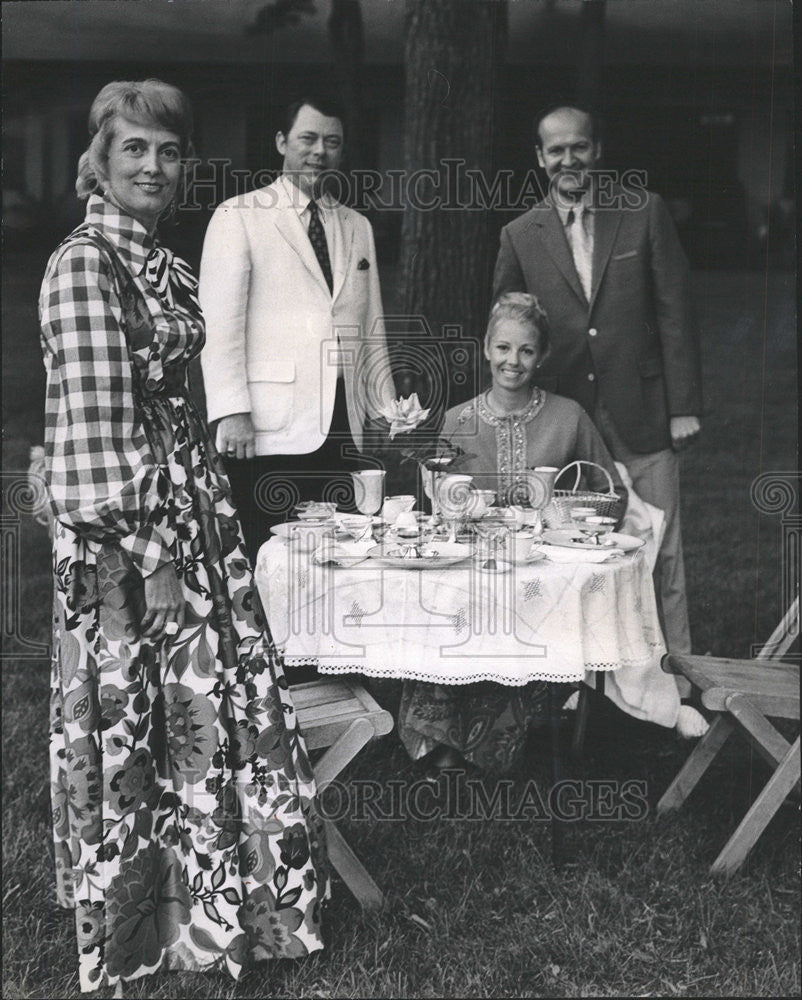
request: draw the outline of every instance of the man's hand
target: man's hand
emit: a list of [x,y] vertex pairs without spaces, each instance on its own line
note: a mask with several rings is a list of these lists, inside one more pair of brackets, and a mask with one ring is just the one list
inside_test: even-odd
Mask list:
[[144,593],[146,610],[141,623],[142,635],[154,640],[162,639],[169,635],[174,635],[183,628],[185,616],[185,603],[181,587],[172,563],[167,563],[144,579]]
[[222,455],[230,458],[245,459],[253,458],[255,453],[255,431],[250,413],[245,412],[231,415],[221,418],[218,426],[217,437],[218,446]]
[[680,450],[688,446],[699,433],[701,427],[699,419],[694,416],[677,416],[670,419],[670,432],[672,440],[672,445],[675,450]]

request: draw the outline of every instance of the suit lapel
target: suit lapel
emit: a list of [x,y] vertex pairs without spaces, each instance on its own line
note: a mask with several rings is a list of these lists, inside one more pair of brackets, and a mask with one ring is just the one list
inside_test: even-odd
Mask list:
[[584,305],[588,303],[581,285],[567,240],[562,222],[556,210],[550,207],[543,206],[536,209],[533,221],[547,250],[558,268],[576,295]]
[[621,212],[601,209],[594,212],[594,235],[592,281],[590,307],[592,311],[611,253],[621,220]]
[[299,217],[297,209],[292,203],[282,183],[276,181],[276,188],[279,194],[277,209],[273,214],[273,222],[281,235],[292,249],[299,255],[309,272],[322,287],[327,295],[331,294],[306,231]]

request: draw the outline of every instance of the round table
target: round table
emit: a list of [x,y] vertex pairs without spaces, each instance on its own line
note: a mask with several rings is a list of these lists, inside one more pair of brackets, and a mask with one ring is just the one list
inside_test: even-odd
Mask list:
[[637,717],[673,727],[679,703],[673,679],[659,670],[659,660],[665,652],[650,570],[640,551],[601,563],[544,561],[514,565],[508,573],[486,573],[471,560],[444,568],[422,570],[386,568],[368,559],[351,568],[315,564],[300,546],[274,537],[260,549],[255,576],[273,634],[289,665],[312,662],[321,673],[358,673],[366,676],[456,684],[490,681],[513,686],[537,681],[574,682],[589,680],[600,670],[608,675],[605,691],[624,710]]

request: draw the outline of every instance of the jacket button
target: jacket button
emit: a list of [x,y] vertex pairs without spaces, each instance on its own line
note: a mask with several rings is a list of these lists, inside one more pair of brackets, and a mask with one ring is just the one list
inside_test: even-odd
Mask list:
[[597,332],[598,332],[596,328],[590,328],[588,331],[588,335],[592,337],[593,337],[597,336]]
[[588,381],[592,382],[595,381],[595,374],[593,373],[589,373],[587,377],[588,377]]

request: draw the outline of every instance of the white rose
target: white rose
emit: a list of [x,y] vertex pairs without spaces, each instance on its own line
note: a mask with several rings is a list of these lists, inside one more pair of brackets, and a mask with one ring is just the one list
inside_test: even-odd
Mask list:
[[390,424],[389,438],[393,439],[398,433],[406,433],[414,429],[429,417],[430,409],[421,408],[417,393],[413,393],[408,397],[399,397],[381,410],[381,414]]

